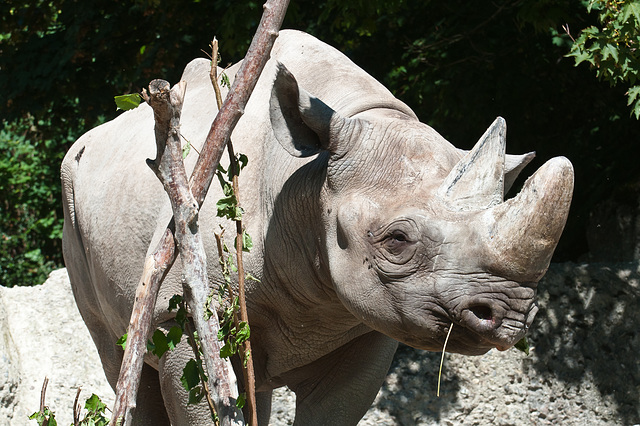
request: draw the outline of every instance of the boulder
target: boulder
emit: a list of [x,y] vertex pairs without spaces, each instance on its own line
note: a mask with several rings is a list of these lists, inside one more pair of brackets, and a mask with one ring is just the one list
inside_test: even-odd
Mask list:
[[27,287],[0,288],[0,394],[0,420],[0,424],[10,426],[36,425],[35,420],[28,421],[29,415],[39,410],[41,389],[45,377],[49,378],[46,394],[46,403],[55,413],[59,425],[73,424],[73,405],[78,386],[82,388],[80,399],[83,407],[85,400],[95,393],[108,405],[113,406],[114,394],[106,380],[95,347],[75,305],[66,270],[62,269],[51,273],[47,281],[42,285]]
[[[360,425],[551,425],[555,424],[572,425],[640,425],[640,364],[637,359],[640,348],[640,315],[636,312],[640,295],[640,262],[579,265],[569,263],[553,265],[539,286],[540,309],[530,333],[531,352],[529,356],[514,349],[503,352],[493,350],[480,357],[467,357],[455,354],[445,354],[440,396],[436,395],[440,355],[401,346],[377,398]],[[48,375],[47,403],[62,425],[71,424],[76,387],[82,386],[82,402],[94,392],[111,406],[113,402],[113,392],[104,377],[95,348],[74,304],[65,269],[53,272],[45,284],[34,287],[0,288],[0,419],[9,419],[7,425],[26,425],[28,415],[38,410],[42,381]],[[278,389],[273,405],[271,425],[292,425],[295,396],[285,389]]]

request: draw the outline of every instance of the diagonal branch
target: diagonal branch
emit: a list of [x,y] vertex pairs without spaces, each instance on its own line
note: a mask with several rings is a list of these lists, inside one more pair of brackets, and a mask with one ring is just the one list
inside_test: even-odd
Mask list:
[[[247,54],[237,74],[233,85],[222,107],[214,121],[202,151],[190,180],[192,193],[199,206],[203,203],[225,147],[232,131],[242,115],[247,102],[267,61],[290,0],[267,0],[261,21]],[[111,423],[117,424],[118,419],[125,419],[125,425],[130,424],[132,408],[134,408],[146,349],[146,342],[151,330],[151,321],[160,285],[176,258],[174,232],[175,224],[173,218],[156,248],[146,259],[142,276],[137,288],[135,301],[129,325],[129,335],[116,390],[116,399]]]

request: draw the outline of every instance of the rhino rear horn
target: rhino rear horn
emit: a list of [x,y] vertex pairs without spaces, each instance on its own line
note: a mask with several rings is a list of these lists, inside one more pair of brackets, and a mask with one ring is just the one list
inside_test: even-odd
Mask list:
[[504,189],[504,194],[507,194],[510,189],[521,171],[535,158],[535,152],[530,152],[530,153],[519,155],[514,155],[506,154],[505,168]]
[[464,211],[485,209],[502,203],[504,196],[504,190],[506,146],[506,122],[502,117],[498,117],[491,125],[472,149],[462,158],[445,179],[438,192],[448,206],[453,209]]

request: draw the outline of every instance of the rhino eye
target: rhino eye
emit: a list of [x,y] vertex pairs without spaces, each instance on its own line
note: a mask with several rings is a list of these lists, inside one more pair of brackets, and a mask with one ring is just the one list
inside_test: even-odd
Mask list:
[[404,248],[410,244],[408,238],[403,232],[399,231],[394,231],[386,237],[383,244],[386,249],[393,253],[398,253],[404,249]]

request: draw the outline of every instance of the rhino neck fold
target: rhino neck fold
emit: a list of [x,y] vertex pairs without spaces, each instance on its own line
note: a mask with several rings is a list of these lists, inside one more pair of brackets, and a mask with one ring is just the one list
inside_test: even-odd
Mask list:
[[[267,376],[276,376],[296,367],[312,361],[330,352],[356,337],[370,331],[348,312],[340,302],[333,288],[326,257],[322,196],[325,183],[328,154],[322,154],[313,160],[300,166],[302,160],[295,159],[278,170],[277,174],[283,176],[280,188],[269,188],[268,192],[275,195],[269,200],[265,200],[266,214],[270,217],[264,240],[264,265],[261,283],[255,287],[256,295],[251,297],[251,301],[260,301],[251,307],[251,327],[257,330],[255,336],[265,350]],[[287,180],[287,168],[299,167]]]

